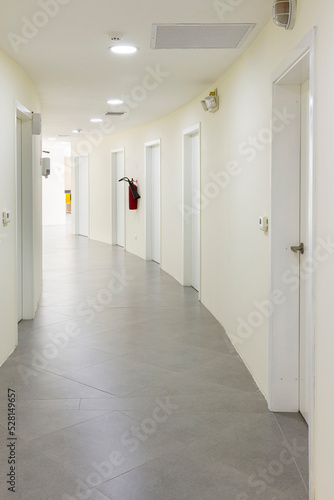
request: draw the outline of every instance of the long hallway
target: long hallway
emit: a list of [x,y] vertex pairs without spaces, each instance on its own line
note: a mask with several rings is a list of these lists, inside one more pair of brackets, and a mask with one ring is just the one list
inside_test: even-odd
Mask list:
[[[36,317],[33,321],[22,321],[19,326],[19,346],[0,370],[1,390],[1,492],[7,491],[5,498],[28,500],[251,500],[307,500],[307,426],[298,414],[273,414],[268,411],[266,402],[220,325],[199,301],[193,289],[183,287],[152,262],[147,262],[116,247],[71,235],[62,227],[44,228],[44,287]],[[8,472],[7,389],[16,391],[16,417],[17,490],[15,495],[7,490],[4,471]]]

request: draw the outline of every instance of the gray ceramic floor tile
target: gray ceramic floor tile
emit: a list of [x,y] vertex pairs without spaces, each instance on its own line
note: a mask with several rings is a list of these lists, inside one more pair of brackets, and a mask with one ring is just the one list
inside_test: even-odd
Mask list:
[[188,346],[184,344],[171,341],[166,341],[154,347],[148,347],[134,351],[133,351],[126,355],[127,358],[155,366],[175,372],[184,372],[198,367],[221,356],[219,352],[209,350],[196,347]]
[[22,400],[34,400],[43,399],[47,400],[54,399],[76,399],[85,398],[104,397],[105,393],[83,384],[43,371],[37,370],[33,370],[25,365],[13,361],[9,360],[0,368],[0,399],[7,399],[7,389],[10,388],[16,390],[18,397]]
[[117,411],[148,411],[154,408],[156,404],[153,398],[128,398],[110,397],[106,398],[82,399],[80,403],[80,410],[88,410],[92,409],[96,410]]
[[51,325],[55,324],[60,323],[69,318],[68,315],[52,311],[47,308],[41,308],[37,310],[34,320],[24,320],[19,323],[19,332],[36,328],[43,326]]
[[138,397],[142,396],[146,397],[150,397],[158,395],[195,395],[215,393],[222,394],[234,394],[234,390],[220,384],[219,384],[205,380],[196,378],[192,376],[191,371],[187,372],[167,372],[164,377],[153,381],[152,385],[138,391],[132,395]]
[[[21,408],[20,402],[17,403],[16,416],[17,423],[16,434],[27,442],[33,439],[39,438],[58,430],[67,428],[79,423],[91,420],[106,413],[106,411],[87,410],[83,411],[63,409],[56,409],[52,407],[46,408]],[[0,423],[6,427],[7,422],[7,409],[0,409]]]
[[99,483],[103,482],[159,457],[169,452],[181,449],[184,444],[162,433],[158,424],[153,426],[146,422],[142,429],[131,418],[121,413],[116,412],[54,433],[31,442],[36,450],[47,455],[58,463],[62,464],[93,486],[98,486],[95,482],[93,473],[99,472],[100,476]]
[[274,498],[278,491],[268,487],[267,496],[249,495],[250,489],[247,484],[247,476],[233,467],[225,466],[216,467],[211,470],[205,469],[201,463],[188,460],[174,454],[169,454],[158,459],[153,462],[138,468],[103,484],[97,488],[112,500],[153,500],[157,499],[170,500],[221,500],[252,499],[267,500]]
[[[195,413],[175,411],[169,416],[158,424],[161,431],[177,440],[181,441],[182,443],[189,444],[197,440],[202,437],[205,437],[208,432],[208,428],[202,417],[201,413]],[[154,406],[146,410],[137,410],[125,411],[126,415],[130,416],[139,423],[151,418],[154,410]]]
[[[177,394],[169,394],[171,402],[176,405],[177,405],[180,411],[201,412],[232,412],[253,413],[269,413],[267,405],[263,397],[259,392],[251,393],[240,391],[234,391],[230,388],[226,387],[222,387],[219,392],[209,392]],[[139,391],[135,393],[131,396],[139,395],[137,394],[144,391]]]
[[[46,409],[44,408],[59,410],[78,410],[80,405],[80,399],[72,399],[40,400],[23,400],[20,398],[17,405],[21,409]],[[8,400],[0,400],[0,408],[3,409],[8,407]],[[104,410],[104,408],[96,408],[100,409]],[[24,414],[22,419],[24,419]]]
[[58,340],[53,342],[49,338],[49,342],[42,346],[38,347],[38,349],[34,348],[24,355],[14,358],[18,363],[22,363],[34,369],[40,369],[60,375],[63,375],[74,370],[82,369],[95,364],[106,361],[112,358],[112,354],[85,346],[78,343]]
[[119,328],[101,333],[96,335],[84,338],[79,340],[81,344],[105,351],[114,355],[123,355],[127,353],[137,349],[138,347],[134,340],[134,335],[131,333],[124,332],[125,326],[123,329]]
[[220,358],[202,365],[190,372],[195,377],[204,380],[220,384],[233,388],[249,392],[255,391],[259,390],[251,375],[239,356],[229,354],[221,353]]
[[258,458],[275,457],[275,454],[279,455],[280,451],[284,449],[284,439],[282,435],[275,419],[272,414],[263,414],[222,413],[214,415],[214,419],[209,415],[202,416],[203,422],[206,426],[207,430],[207,443],[203,444],[212,452],[215,450],[217,461],[223,460],[230,458],[245,458],[250,460],[254,458]]
[[31,330],[19,332],[19,341],[29,341],[34,340],[35,336],[40,340],[47,339],[54,337],[62,339],[67,338],[70,340],[76,340],[103,332],[109,329],[108,325],[102,324],[95,320],[93,321],[88,321],[81,317],[76,318],[69,318],[65,321],[56,324],[39,327]]
[[309,465],[308,442],[308,426],[302,416],[298,413],[275,413],[276,419],[288,443],[300,451],[295,455],[295,461],[304,483],[308,489],[309,477]]
[[300,484],[294,487],[288,491],[277,498],[277,500],[309,500],[309,495],[306,489],[305,488],[304,484],[300,483]]
[[164,376],[164,371],[145,364],[136,363],[123,357],[118,357],[106,362],[102,363],[77,371],[68,373],[67,377],[75,381],[83,383],[117,396],[126,396],[135,390],[138,390],[147,386],[152,383],[152,381]]
[[[300,484],[300,476],[291,456],[283,444],[268,449],[258,446],[254,457],[246,451],[244,455],[238,442],[236,450],[232,449],[227,450],[225,446],[226,441],[221,439],[220,435],[216,432],[209,432],[206,437],[190,444],[176,453],[180,458],[192,461],[205,472],[210,474],[212,478],[216,477],[220,470],[236,470],[242,477],[239,484],[235,490],[235,496],[231,496],[231,500],[235,498],[259,498],[264,500],[275,499],[290,489]],[[234,442],[239,440],[234,434]]]
[[216,325],[207,327],[200,322],[196,328],[190,327],[180,329],[183,333],[177,337],[176,341],[191,346],[212,350],[216,352],[223,352],[229,354],[237,354],[232,344],[228,338],[222,326]]
[[[42,453],[37,452],[21,440],[18,440],[16,444],[16,450],[19,460],[16,471],[17,475],[16,486],[16,493],[8,492],[4,477],[1,473],[0,484],[1,499],[6,500],[11,500],[15,498],[22,500],[65,500],[67,494],[70,498],[79,493],[83,493],[89,496],[90,500],[106,500],[105,496],[85,483],[66,468],[61,465],[57,464]],[[2,464],[1,471],[7,471],[8,464]]]

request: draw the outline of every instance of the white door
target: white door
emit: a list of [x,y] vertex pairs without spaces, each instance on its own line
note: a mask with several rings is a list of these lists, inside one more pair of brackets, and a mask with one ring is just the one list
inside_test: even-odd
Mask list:
[[151,147],[151,171],[152,177],[151,186],[152,206],[151,204],[152,214],[152,220],[151,224],[152,230],[152,260],[160,264],[160,145],[155,146]]
[[89,200],[88,187],[88,156],[83,156],[79,158],[78,179],[78,234],[84,236],[88,236]]
[[[192,211],[192,283],[192,287],[199,292],[200,286],[200,212],[197,208]],[[191,144],[192,166],[191,170],[192,180],[191,178],[192,186],[192,195],[193,193],[192,207],[198,207],[198,194],[200,191],[200,149],[199,134],[191,135]]]
[[308,181],[309,177],[309,142],[308,138],[309,122],[309,80],[301,84],[301,170],[300,193],[300,242],[303,242],[305,246],[304,254],[300,254],[300,323],[299,327],[300,341],[300,356],[299,391],[300,411],[308,423],[309,419],[309,407],[310,393],[309,395],[310,381],[309,372],[308,368],[310,364],[310,354],[308,349],[307,334],[308,310],[307,306],[308,298],[308,293],[310,289],[310,280],[312,280],[312,273],[308,272],[308,260],[309,255],[307,241],[309,240],[307,219],[307,214],[309,203],[309,185]]
[[273,125],[271,184],[270,259],[270,293],[279,290],[284,298],[278,307],[275,307],[270,317],[269,353],[270,351],[269,406],[270,410],[284,412],[301,412],[307,422],[311,411],[313,366],[314,286],[314,235],[313,192],[314,186],[313,159],[310,153],[313,134],[313,108],[310,104],[311,98],[309,79],[312,75],[310,53],[303,50],[304,54],[292,66],[290,60],[279,69],[280,74],[274,82],[273,89]]
[[[125,224],[125,213],[124,209],[125,203],[125,186],[128,187],[124,182],[117,182],[117,239],[116,243],[118,246],[125,247],[125,232],[124,228]],[[117,155],[117,181],[123,177],[124,177],[124,153],[120,151]]]
[[23,305],[22,260],[22,121],[17,118],[17,180],[16,203],[16,232],[17,242],[16,246],[17,252],[16,275],[17,299],[17,322],[21,321],[23,317]]
[[111,153],[111,220],[112,226],[111,230],[112,236],[112,244],[117,245],[121,247],[125,247],[125,191],[128,187],[128,184],[123,181],[119,183],[119,180],[125,176],[124,159],[124,150],[118,150]]
[[191,286],[199,292],[200,299],[200,186],[200,123],[183,132],[183,196],[181,209],[182,213],[183,245],[183,282],[184,286]]

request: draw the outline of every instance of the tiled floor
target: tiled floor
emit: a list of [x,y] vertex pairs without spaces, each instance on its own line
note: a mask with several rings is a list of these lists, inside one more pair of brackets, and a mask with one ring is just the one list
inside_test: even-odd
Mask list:
[[[61,227],[45,229],[44,291],[35,320],[20,322],[19,347],[0,369],[1,488],[0,499],[37,500],[307,500],[307,428],[299,414],[271,414],[263,397],[217,321],[199,302],[194,289],[184,288],[152,262],[146,262],[118,248],[71,235]],[[8,388],[15,389],[17,397],[17,494],[8,492],[6,482],[8,447],[6,396]]]

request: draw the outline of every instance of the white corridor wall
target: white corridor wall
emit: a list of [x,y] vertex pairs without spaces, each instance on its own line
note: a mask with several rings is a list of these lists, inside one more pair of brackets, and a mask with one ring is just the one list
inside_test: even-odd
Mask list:
[[[0,181],[0,193],[1,211],[6,210],[11,213],[11,221],[6,227],[0,222],[0,316],[1,320],[0,329],[1,340],[0,351],[0,366],[17,345],[16,278],[16,180],[15,176],[16,162],[15,154],[16,150],[16,123],[15,108],[18,102],[30,111],[40,112],[40,103],[37,90],[22,69],[0,50],[0,107],[1,111],[0,120],[1,148]],[[33,217],[31,224],[30,240],[33,253],[33,262],[32,277],[33,283],[31,300],[35,311],[40,295],[42,283],[42,243],[41,204],[42,200],[41,191],[42,179],[40,165],[40,136],[33,136],[31,146],[33,162],[30,181],[34,195],[31,202]]]

